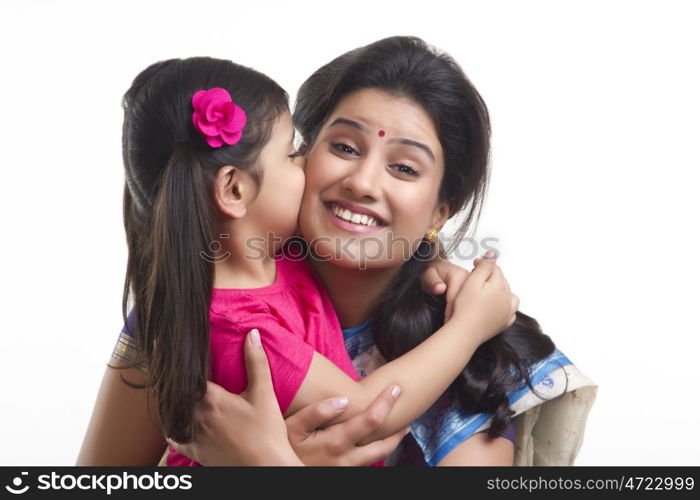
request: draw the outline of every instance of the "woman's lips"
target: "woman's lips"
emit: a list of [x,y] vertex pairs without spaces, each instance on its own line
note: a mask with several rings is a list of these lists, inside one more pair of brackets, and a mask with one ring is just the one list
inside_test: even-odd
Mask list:
[[324,207],[327,214],[333,224],[342,229],[353,233],[364,234],[375,232],[384,228],[386,225],[370,226],[352,223],[338,217],[333,212],[331,203],[324,203]]

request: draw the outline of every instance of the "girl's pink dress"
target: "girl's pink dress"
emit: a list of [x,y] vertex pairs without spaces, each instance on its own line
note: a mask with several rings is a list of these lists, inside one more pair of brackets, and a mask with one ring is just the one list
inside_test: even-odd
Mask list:
[[[281,254],[277,263],[276,283],[266,287],[253,289],[213,289],[210,310],[211,380],[234,393],[242,393],[247,387],[246,369],[244,359],[244,343],[248,332],[255,328],[259,330],[263,347],[268,357],[275,393],[282,413],[286,411],[306,376],[314,351],[323,355],[355,380],[359,379],[344,345],[343,335],[332,304],[322,285],[307,262],[300,257]],[[166,464],[173,466],[190,466],[199,464],[171,449]]]

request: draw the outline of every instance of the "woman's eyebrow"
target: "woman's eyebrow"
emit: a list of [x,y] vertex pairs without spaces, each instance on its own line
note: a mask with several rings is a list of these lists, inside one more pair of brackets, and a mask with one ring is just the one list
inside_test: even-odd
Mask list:
[[431,149],[425,144],[411,139],[403,138],[391,138],[388,142],[392,144],[394,143],[404,145],[413,146],[418,148],[427,154],[434,163],[435,157]]
[[[425,144],[415,140],[406,138],[392,138],[387,142],[391,144],[398,144],[411,146],[421,149],[434,163],[435,159],[434,152]],[[339,124],[344,124],[357,129],[367,134],[371,133],[370,132],[369,128],[365,125],[359,122],[347,118],[339,117],[334,120],[329,126],[329,128]]]
[[363,124],[359,122],[347,118],[339,117],[334,120],[329,126],[329,128],[334,126],[338,124],[344,124],[350,126],[359,130],[365,133],[369,133],[369,128]]

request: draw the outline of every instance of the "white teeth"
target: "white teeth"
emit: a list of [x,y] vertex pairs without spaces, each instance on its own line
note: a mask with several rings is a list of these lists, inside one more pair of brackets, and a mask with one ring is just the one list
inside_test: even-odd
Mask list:
[[336,204],[332,204],[332,210],[335,215],[342,219],[352,223],[357,224],[365,225],[371,227],[380,226],[376,219],[366,214],[360,214],[354,213],[347,209],[345,209]]

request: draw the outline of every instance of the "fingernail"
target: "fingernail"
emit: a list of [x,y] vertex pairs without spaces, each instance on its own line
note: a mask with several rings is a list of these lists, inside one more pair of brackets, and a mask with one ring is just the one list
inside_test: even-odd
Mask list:
[[437,293],[441,293],[445,291],[446,287],[445,283],[438,283],[434,285],[434,291]]
[[261,341],[259,331],[256,329],[252,329],[249,334],[251,345],[255,347],[260,347],[261,345]]
[[483,258],[490,259],[494,258],[495,256],[495,251],[494,253],[491,249],[484,254]]
[[349,402],[348,398],[344,397],[339,397],[331,400],[331,405],[337,410],[342,410],[342,409],[346,408]]
[[391,394],[395,399],[396,397],[397,399],[401,392],[401,388],[397,385],[396,385],[392,388],[391,393]]

